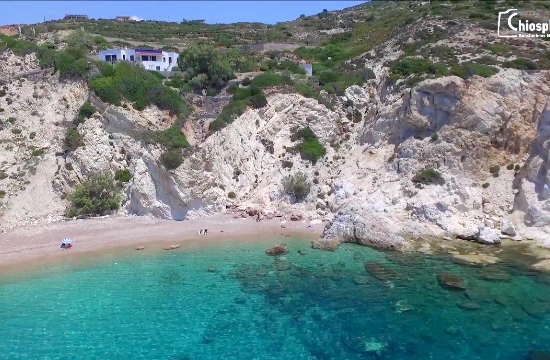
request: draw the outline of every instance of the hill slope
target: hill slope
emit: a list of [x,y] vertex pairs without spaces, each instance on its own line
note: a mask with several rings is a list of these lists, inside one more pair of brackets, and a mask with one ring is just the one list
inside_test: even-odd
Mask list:
[[[92,94],[89,98],[97,112],[76,126],[84,145],[59,157],[54,155],[63,148],[63,137],[38,136],[38,118],[48,117],[41,125],[51,134],[57,121],[63,126],[60,108],[71,122],[89,95],[86,83],[68,79],[60,83],[55,76],[39,79],[28,89],[18,88],[19,80],[7,80],[6,96],[0,97],[3,116],[18,118],[17,123],[7,123],[0,132],[6,140],[3,170],[8,176],[1,184],[5,189],[2,224],[4,228],[60,214],[59,206],[48,208],[33,202],[26,216],[20,216],[28,197],[13,176],[29,160],[22,155],[30,145],[12,131],[18,123],[24,135],[33,130],[45,153],[38,156],[45,170],[28,181],[45,187],[53,181],[55,194],[43,200],[53,204],[65,204],[65,198],[89,171],[129,169],[133,178],[123,185],[122,213],[181,219],[230,210],[240,215],[248,208],[264,209],[266,217],[278,210],[328,222],[324,238],[315,243],[318,247],[333,248],[341,241],[353,241],[383,247],[409,247],[409,236],[459,236],[483,242],[499,242],[503,234],[517,239],[536,238],[542,242],[550,228],[550,214],[547,209],[548,155],[546,147],[550,77],[547,71],[550,61],[548,42],[538,39],[499,39],[492,24],[492,13],[515,2],[436,2],[426,3],[380,2],[283,24],[294,36],[306,32],[322,45],[255,59],[258,69],[274,59],[274,67],[266,73],[286,72],[279,69],[283,57],[314,62],[315,77],[309,79],[299,74],[285,74],[285,83],[260,86],[268,104],[253,105],[248,99],[215,130],[201,115],[204,102],[213,97],[188,93],[185,97],[188,105],[195,104],[194,113],[183,123],[168,109],[160,110],[153,104],[143,107],[127,99],[114,105]],[[168,171],[163,164],[163,154],[170,150],[170,143],[149,141],[142,134],[175,130],[196,134],[196,144],[183,151],[182,163]],[[302,171],[309,180],[311,189],[301,202],[284,190],[284,178]],[[222,88],[222,94],[236,107],[227,90],[240,96],[260,82],[239,80],[239,88]],[[33,88],[55,91],[44,104],[33,98]],[[332,28],[310,30],[321,23]],[[103,35],[132,37],[105,31]],[[127,24],[128,28],[146,25]]]

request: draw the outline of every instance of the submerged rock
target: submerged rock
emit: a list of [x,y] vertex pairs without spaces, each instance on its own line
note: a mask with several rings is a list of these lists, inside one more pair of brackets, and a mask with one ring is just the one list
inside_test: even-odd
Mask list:
[[511,280],[511,276],[509,273],[502,271],[487,271],[489,272],[484,272],[480,277],[482,280],[494,282],[506,282]]
[[289,253],[289,249],[284,245],[276,245],[271,248],[266,250],[266,254],[273,256],[284,255]]
[[476,303],[471,301],[459,301],[458,300],[457,305],[460,309],[467,310],[478,310],[482,307]]
[[292,264],[286,261],[277,261],[275,265],[276,270],[281,271],[287,271],[291,269],[292,268]]
[[372,354],[381,355],[385,348],[386,348],[385,344],[378,342],[374,341],[374,339],[368,339],[361,335],[356,335],[344,334],[340,337],[343,343],[347,349],[353,352],[363,354]]
[[394,307],[396,312],[396,313],[400,313],[410,311],[414,309],[414,307],[405,300],[399,300]]
[[437,276],[437,278],[438,282],[441,287],[451,290],[456,290],[463,291],[467,289],[467,286],[465,282],[458,276],[453,274],[447,273],[442,273]]
[[208,272],[214,273],[218,271],[217,270],[216,267],[209,267],[208,270]]
[[397,272],[392,269],[386,267],[382,264],[377,262],[368,262],[364,265],[367,272],[376,278],[381,281],[389,281],[397,278],[398,276]]
[[550,352],[541,350],[531,350],[529,353],[527,360],[550,360]]

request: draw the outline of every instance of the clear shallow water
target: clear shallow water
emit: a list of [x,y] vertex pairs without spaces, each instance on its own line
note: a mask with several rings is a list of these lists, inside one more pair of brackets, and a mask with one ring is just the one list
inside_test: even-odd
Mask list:
[[[307,241],[287,241],[292,251],[281,260],[265,255],[266,244],[230,244],[187,251],[175,251],[146,256],[142,254],[123,259],[108,259],[83,267],[67,265],[44,269],[42,274],[0,281],[0,359],[408,359],[526,359],[530,350],[550,350],[550,278],[509,264],[481,268],[461,266],[446,259],[379,252],[365,247],[344,245],[334,253],[311,250]],[[443,271],[458,275],[467,283],[468,291],[450,291],[439,286],[436,276]],[[376,343],[384,347],[377,353],[366,348]],[[217,272],[207,271],[214,266]]]

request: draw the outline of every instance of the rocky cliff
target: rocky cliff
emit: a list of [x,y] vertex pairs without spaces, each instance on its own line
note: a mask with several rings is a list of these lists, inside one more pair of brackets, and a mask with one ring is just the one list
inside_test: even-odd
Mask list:
[[[505,68],[492,77],[467,80],[452,76],[423,81],[411,88],[400,88],[388,81],[387,71],[379,67],[376,80],[348,88],[334,110],[300,95],[275,92],[268,96],[268,106],[258,110],[250,109],[224,129],[209,136],[187,153],[183,164],[173,171],[166,170],[159,161],[161,148],[143,141],[144,129],[164,129],[175,121],[169,114],[151,107],[141,111],[104,104],[78,82],[59,82],[53,75],[33,80],[8,80],[4,88],[7,95],[0,97],[1,117],[15,121],[2,121],[2,190],[6,192],[2,201],[2,229],[61,218],[65,204],[65,195],[90,171],[129,168],[134,176],[124,190],[123,214],[148,215],[177,220],[212,214],[232,209],[259,208],[268,213],[277,211],[300,213],[302,217],[328,221],[324,236],[314,246],[333,249],[340,241],[352,241],[380,247],[407,247],[412,236],[446,237],[458,235],[484,242],[499,242],[504,233],[517,239],[532,238],[542,239],[550,228],[548,143],[550,136],[548,98],[550,75],[546,72],[531,73]],[[69,154],[60,154],[65,128],[88,99],[99,111],[77,127],[86,144]],[[326,156],[313,165],[293,150],[295,131],[308,125],[327,149]],[[282,191],[281,179],[297,171],[305,172],[313,183],[312,190],[304,201],[297,203]],[[443,181],[426,185],[411,181],[424,168],[436,169]],[[347,114],[360,111],[363,120],[354,123]]]

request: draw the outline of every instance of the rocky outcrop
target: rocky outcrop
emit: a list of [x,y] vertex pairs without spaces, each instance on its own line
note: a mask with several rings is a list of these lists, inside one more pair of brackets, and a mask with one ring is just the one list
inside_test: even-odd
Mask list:
[[358,207],[351,207],[341,211],[326,227],[321,238],[313,242],[312,247],[331,250],[337,248],[340,243],[345,242],[350,242],[380,248],[387,249],[404,250],[410,247],[410,244],[401,236],[394,231],[395,225],[390,223],[385,219],[367,209],[362,209]]

